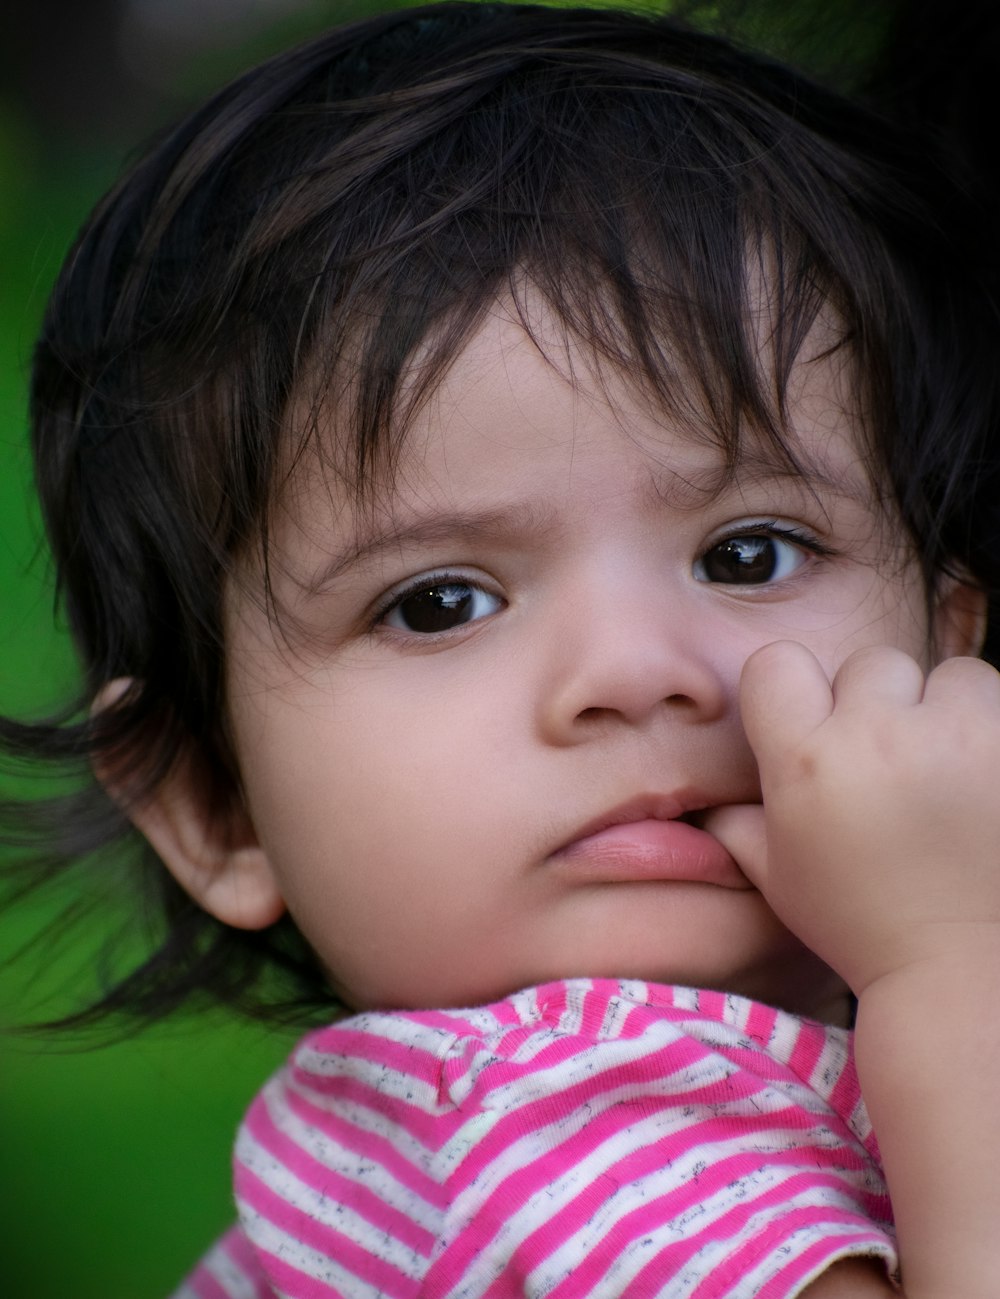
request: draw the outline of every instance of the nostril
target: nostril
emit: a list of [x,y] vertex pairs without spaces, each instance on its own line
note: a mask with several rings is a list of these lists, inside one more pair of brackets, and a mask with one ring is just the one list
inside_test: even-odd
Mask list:
[[[617,714],[626,716],[630,715],[630,710],[625,706],[618,708],[614,707],[588,706],[581,710],[576,716],[576,720],[581,721],[602,720],[610,716]],[[689,708],[697,708],[697,703],[691,696],[679,693],[666,696],[661,703],[674,707]]]
[[598,721],[603,719],[615,710],[595,706],[585,708],[577,714],[577,721]]

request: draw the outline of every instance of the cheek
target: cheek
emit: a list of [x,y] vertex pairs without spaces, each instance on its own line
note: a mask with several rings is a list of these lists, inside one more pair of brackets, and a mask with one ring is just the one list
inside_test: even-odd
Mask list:
[[434,691],[394,690],[387,679],[368,690],[306,692],[297,700],[271,698],[254,726],[244,725],[240,733],[248,755],[243,777],[254,824],[290,913],[352,1005],[379,1002],[404,970],[427,967],[448,944],[444,931],[488,924],[492,887],[504,879],[502,851],[516,792],[510,785],[519,769],[512,734],[499,735],[498,728],[509,724],[503,713],[456,697],[435,698]]
[[843,663],[854,651],[873,646],[889,646],[902,650],[916,660],[925,670],[933,665],[925,590],[918,574],[908,570],[894,577],[869,574],[867,582],[852,584],[853,603],[845,601],[843,618],[831,620],[828,626],[816,634],[815,643],[806,642],[832,677]]

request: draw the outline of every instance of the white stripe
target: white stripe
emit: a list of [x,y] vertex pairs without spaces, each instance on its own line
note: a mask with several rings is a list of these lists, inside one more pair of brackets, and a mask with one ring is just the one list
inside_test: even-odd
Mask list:
[[[689,1042],[692,1035],[670,1023],[660,1021],[637,1038],[615,1039],[584,1046],[570,1055],[528,1075],[520,1075],[485,1091],[481,1103],[510,1113],[542,1099],[557,1095],[580,1083],[595,1079],[605,1072],[626,1067],[638,1072],[638,1063],[657,1053],[667,1052],[679,1043]],[[709,1052],[697,1061],[658,1075],[653,1089],[664,1095],[710,1084],[737,1071],[737,1066],[720,1055]],[[459,1108],[468,1098],[484,1069],[499,1062],[494,1052],[484,1051],[476,1055],[474,1065],[449,1087],[449,1096]]]
[[[426,1267],[426,1260],[410,1246],[389,1235],[384,1224],[373,1224],[352,1207],[305,1183],[244,1132],[238,1140],[237,1157],[244,1168],[256,1176],[279,1199],[309,1220],[332,1228],[353,1242],[391,1263],[408,1276],[419,1278]],[[369,1165],[355,1181],[369,1186],[378,1197],[388,1202],[391,1196],[401,1211],[416,1222],[421,1211],[426,1218],[427,1208],[413,1193],[401,1187],[379,1165]],[[440,1219],[439,1214],[431,1230],[438,1230]],[[251,1235],[254,1244],[261,1244],[257,1235]]]
[[203,1261],[202,1266],[224,1290],[231,1299],[256,1299],[259,1292],[256,1284],[232,1258],[220,1242]]
[[[550,1256],[544,1270],[566,1275],[624,1218],[647,1202],[662,1198],[688,1181],[695,1181],[701,1167],[712,1168],[732,1156],[745,1155],[745,1136],[702,1145],[665,1167],[631,1184],[625,1194],[608,1199],[591,1219]],[[740,1204],[751,1204],[794,1178],[815,1172],[811,1169],[781,1163],[781,1156],[797,1146],[805,1134],[775,1132],[755,1135],[755,1152],[760,1152],[761,1167],[713,1191],[682,1213],[642,1236],[662,1246],[680,1241],[709,1228]],[[769,1204],[738,1229],[738,1234],[719,1242],[706,1242],[697,1255],[697,1272],[704,1276],[707,1259],[714,1268],[777,1214],[783,1217],[795,1207],[839,1208],[846,1212],[861,1213],[860,1196],[865,1177],[852,1171],[829,1170],[843,1185],[842,1189],[814,1183],[778,1205]],[[651,1256],[642,1242],[630,1241],[621,1255],[630,1277],[641,1270]],[[812,1146],[839,1147],[824,1130],[808,1134]],[[592,1173],[584,1168],[576,1190],[581,1190]],[[765,1160],[780,1160],[764,1168]]]
[[[747,1024],[755,1009],[755,1004],[747,999],[739,996],[727,995],[725,999],[725,1008],[726,1020],[743,1034],[747,1034]],[[750,1049],[760,1051],[760,1045],[755,1039],[747,1039],[747,1044]]]
[[689,1014],[704,1014],[700,1009],[699,989],[683,986],[675,986],[672,990],[674,1008]]
[[258,1299],[259,1291],[255,1281],[236,1263],[224,1247],[224,1240],[219,1240],[199,1262],[196,1272],[171,1295],[169,1299],[202,1299],[202,1293],[191,1282],[204,1273],[217,1283],[229,1299]]
[[[892,1238],[878,1224],[872,1223],[866,1226],[848,1223],[804,1225],[795,1232],[776,1250],[763,1257],[750,1272],[745,1272],[725,1294],[725,1299],[756,1299],[762,1287],[819,1240],[836,1242],[826,1260],[817,1264],[817,1275],[826,1269],[834,1259],[855,1256],[879,1257],[887,1262],[890,1273],[898,1268],[898,1257]],[[884,1238],[879,1242],[871,1242],[864,1237],[879,1232]],[[663,1299],[672,1299],[672,1291],[666,1288],[661,1293]],[[814,1274],[802,1279],[803,1285],[816,1278]]]
[[[330,1108],[329,1080],[338,1079],[350,1080],[378,1095],[405,1102],[433,1117],[447,1111],[438,1102],[437,1080],[429,1081],[374,1060],[362,1060],[358,1057],[331,1053],[320,1056],[310,1052],[310,1062],[307,1068],[300,1057],[295,1061],[306,1076],[280,1075],[271,1081],[273,1085],[298,1090],[314,1099],[314,1103],[323,1108]],[[315,1089],[310,1085],[309,1076],[317,1080]]]
[[[323,1283],[353,1299],[386,1299],[386,1291],[354,1273],[334,1258],[311,1249],[241,1202],[237,1201],[245,1233],[259,1249],[275,1255],[284,1263],[312,1279]],[[377,1255],[381,1236],[377,1232],[373,1238],[373,1253]]]
[[[322,1111],[315,1123],[301,1117],[289,1106],[285,1092],[266,1089],[261,1095],[273,1125],[295,1143],[297,1147],[326,1167],[356,1181],[365,1182],[365,1166],[372,1163],[373,1157],[341,1144],[326,1128],[318,1126],[327,1114],[332,1114],[359,1133],[373,1134],[386,1140],[403,1162],[408,1162],[430,1179],[436,1177],[437,1154],[423,1143],[404,1125],[394,1121],[383,1111],[358,1103],[338,1099],[336,1106],[331,1106],[329,1096],[313,1095],[298,1087],[299,1094]],[[435,1231],[439,1215],[438,1209],[420,1197],[419,1204],[427,1207],[417,1221]],[[414,1194],[398,1182],[402,1195]]]
[[[753,1203],[804,1170],[778,1167],[760,1170],[760,1175],[747,1177],[718,1191],[680,1216],[629,1239],[607,1268],[606,1281],[615,1285],[608,1293],[620,1293],[660,1251],[710,1229],[740,1203]],[[728,1237],[707,1240],[662,1292],[671,1299],[685,1293],[730,1259],[735,1249],[753,1239],[764,1227],[800,1208],[825,1208],[857,1213],[861,1210],[848,1193],[815,1184],[777,1205],[766,1205]],[[625,1215],[619,1210],[599,1214],[526,1279],[526,1292],[542,1294],[575,1269],[583,1259],[600,1249],[601,1241]],[[637,1208],[642,1200],[652,1200],[675,1189],[691,1171],[678,1161],[670,1169],[643,1182],[639,1198],[621,1207],[627,1212]],[[878,1231],[877,1224],[854,1228],[848,1224],[830,1223],[801,1228],[792,1238],[799,1242],[798,1253],[814,1240],[836,1235]],[[775,1251],[769,1252],[755,1271],[756,1284],[742,1283],[732,1295],[757,1296],[764,1280],[781,1269],[774,1266]],[[725,1151],[713,1145],[706,1162],[713,1165],[725,1156]],[[741,1142],[728,1143],[731,1152],[742,1153]],[[790,1250],[782,1262],[783,1267],[792,1256]],[[690,1166],[691,1158],[682,1162]]]
[[620,1038],[622,1033],[627,1027],[629,1019],[634,1015],[636,1008],[632,1001],[620,996],[609,999],[599,1033],[600,1037],[609,1040],[615,1040]]
[[847,1061],[844,1043],[831,1033],[827,1033],[823,1048],[808,1081],[814,1092],[824,1101],[828,1101],[843,1074]]
[[[319,1036],[335,1039],[341,1030],[346,1034],[356,1034],[386,1041],[409,1048],[421,1049],[439,1058],[447,1052],[449,1044],[459,1031],[458,1025],[455,1030],[426,1022],[422,1019],[411,1020],[403,1013],[365,1012],[333,1025],[331,1029],[321,1030]],[[316,1033],[302,1041],[296,1050],[294,1059],[312,1071],[323,1075],[331,1065],[333,1073],[339,1072],[337,1066],[343,1058],[340,1053],[326,1048],[320,1050],[315,1046]],[[350,1059],[355,1062],[360,1058],[353,1054]]]
[[[382,1097],[401,1102],[434,1118],[447,1112],[449,1107],[438,1102],[438,1089],[436,1085],[392,1068],[370,1063],[365,1070],[330,1069],[326,1074],[327,1079],[339,1075],[344,1079],[354,1081],[371,1093],[374,1105]],[[328,1085],[312,1087],[307,1078],[281,1080],[279,1084],[298,1091],[321,1109],[331,1109],[331,1093]],[[341,1103],[338,1096],[333,1103],[338,1109]]]
[[873,1127],[869,1113],[863,1099],[860,1095],[847,1120],[848,1127],[860,1142],[866,1143],[871,1139],[873,1132]]
[[[691,1120],[670,1099],[676,1094],[686,1095],[697,1088],[721,1081],[732,1074],[733,1067],[719,1056],[710,1056],[693,1066],[664,1077],[651,1076],[640,1082],[629,1080],[612,1087],[600,1085],[601,1076],[619,1063],[618,1059],[602,1060],[600,1068],[587,1069],[579,1057],[572,1057],[551,1068],[495,1089],[485,1098],[481,1115],[494,1117],[488,1123],[477,1114],[469,1121],[478,1126],[479,1139],[501,1119],[509,1117],[529,1105],[562,1095],[578,1081],[589,1082],[591,1087],[573,1110],[566,1109],[546,1127],[529,1129],[522,1138],[504,1147],[493,1164],[523,1167],[529,1160],[524,1152],[554,1135],[561,1141],[592,1123],[598,1115],[617,1106],[634,1103],[640,1098],[649,1096],[660,1103],[655,1118],[664,1132],[689,1126]],[[462,1126],[442,1148],[440,1160],[449,1167],[455,1164],[454,1147],[466,1151],[472,1148],[467,1124]],[[721,1104],[712,1112],[725,1113],[732,1107],[742,1113],[746,1099],[737,1097],[730,1102]],[[775,1095],[774,1109],[787,1109],[787,1101]]]
[[[691,1119],[679,1123],[674,1116],[654,1115],[612,1135],[564,1173],[558,1180],[538,1190],[504,1224],[482,1253],[483,1264],[488,1270],[477,1289],[458,1288],[454,1294],[476,1294],[486,1290],[505,1259],[544,1222],[554,1216],[619,1160],[646,1148],[669,1133],[691,1125]],[[747,1154],[745,1132],[721,1141],[702,1143],[680,1154],[669,1164],[623,1186],[619,1194],[611,1194],[596,1213],[541,1266],[532,1280],[544,1294],[543,1275],[553,1283],[574,1269],[620,1221],[647,1202],[660,1199],[727,1158]],[[730,1211],[737,1203],[750,1202],[790,1179],[815,1170],[779,1163],[764,1168],[765,1161],[807,1144],[839,1150],[841,1142],[824,1126],[809,1132],[776,1128],[753,1133],[754,1148],[763,1165],[691,1206],[688,1211],[657,1230],[661,1244],[688,1236],[697,1222],[700,1231]],[[481,1203],[500,1183],[552,1149],[537,1142],[541,1149],[531,1150],[532,1138],[526,1138],[491,1164],[453,1203],[453,1216],[447,1227],[449,1240],[474,1219]],[[816,1184],[788,1203],[836,1205],[859,1211],[849,1192],[864,1186],[865,1173],[853,1170],[830,1170],[845,1183],[843,1191]],[[630,1272],[638,1272],[650,1255],[641,1241],[628,1244],[623,1256],[634,1257]],[[764,1210],[767,1217],[785,1211],[783,1207]],[[733,1242],[724,1241],[723,1258]]]

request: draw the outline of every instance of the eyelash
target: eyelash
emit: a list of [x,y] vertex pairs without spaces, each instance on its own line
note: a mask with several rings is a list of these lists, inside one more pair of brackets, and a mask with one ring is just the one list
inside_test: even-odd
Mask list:
[[[763,592],[795,576],[801,565],[797,565],[790,573],[772,576],[763,581],[728,579],[720,576],[713,579],[709,574],[709,559],[723,550],[728,544],[749,538],[760,538],[786,544],[798,552],[822,558],[833,556],[836,552],[822,542],[813,534],[775,519],[749,521],[733,525],[723,534],[713,539],[700,553],[693,566],[696,580],[710,584]],[[751,570],[743,569],[745,575]]]
[[712,541],[703,554],[727,541],[746,536],[774,537],[821,557],[829,557],[835,555],[836,551],[821,541],[812,533],[782,522],[776,519],[754,521],[734,526]]
[[[418,575],[414,579],[403,586],[389,591],[374,607],[369,617],[369,625],[374,630],[386,627],[385,619],[395,609],[400,606],[408,599],[430,589],[449,586],[464,586],[487,593],[498,599],[502,598],[494,592],[481,580],[472,579],[467,575],[453,570],[443,569]],[[398,630],[390,627],[389,632]]]

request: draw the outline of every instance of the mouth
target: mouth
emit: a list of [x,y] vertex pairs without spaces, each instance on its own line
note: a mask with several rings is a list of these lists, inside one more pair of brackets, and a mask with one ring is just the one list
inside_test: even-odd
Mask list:
[[648,881],[698,883],[745,891],[753,887],[724,846],[702,826],[714,804],[698,795],[684,794],[673,797],[642,797],[625,803],[588,822],[549,858],[551,865],[577,880],[591,882],[633,882]]
[[679,822],[699,829],[713,802],[694,792],[683,791],[673,795],[642,795],[619,805],[585,823],[563,847],[568,848],[573,844],[617,827],[636,824],[647,821],[658,822]]

